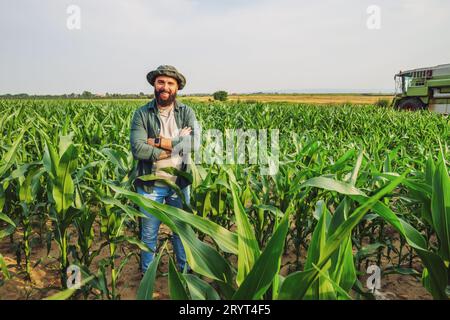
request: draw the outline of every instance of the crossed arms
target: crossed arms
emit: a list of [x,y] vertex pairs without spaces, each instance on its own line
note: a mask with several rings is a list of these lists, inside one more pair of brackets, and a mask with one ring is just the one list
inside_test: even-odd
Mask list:
[[[152,138],[148,138],[146,143],[150,145],[150,146],[162,149],[162,151],[159,156],[158,160],[166,159],[167,158],[171,157],[171,153],[173,149],[173,146],[172,139],[168,138],[166,138],[160,135],[159,139],[159,143],[156,143],[156,139]],[[180,137],[184,137],[190,135],[192,131],[192,127],[185,127],[180,131],[179,136]]]
[[148,160],[155,161],[171,157],[172,151],[177,149],[183,146],[183,152],[191,152],[191,145],[188,138],[193,138],[194,142],[193,146],[196,150],[199,146],[200,132],[201,130],[196,121],[195,114],[190,110],[189,110],[187,126],[182,129],[177,137],[171,139],[163,137],[159,137],[160,141],[157,145],[154,140],[156,139],[148,138],[148,134],[144,123],[146,115],[141,112],[135,112],[132,120],[130,134],[130,139],[131,149],[133,156],[136,160]]

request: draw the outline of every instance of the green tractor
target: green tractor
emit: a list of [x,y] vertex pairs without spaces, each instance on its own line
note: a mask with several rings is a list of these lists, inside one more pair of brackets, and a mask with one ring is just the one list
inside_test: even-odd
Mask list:
[[396,87],[396,93],[393,101],[393,105],[395,109],[412,111],[421,110],[429,110],[437,113],[446,114],[450,114],[450,64],[446,64],[428,68],[422,68],[401,72],[395,75]]

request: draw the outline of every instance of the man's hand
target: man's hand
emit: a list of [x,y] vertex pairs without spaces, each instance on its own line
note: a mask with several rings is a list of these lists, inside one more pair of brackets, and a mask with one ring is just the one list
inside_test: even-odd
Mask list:
[[171,152],[169,151],[163,150],[160,154],[160,155],[158,159],[159,160],[166,159],[171,157]]
[[185,127],[180,131],[179,136],[182,137],[190,135],[190,134],[192,131],[193,130],[189,127]]

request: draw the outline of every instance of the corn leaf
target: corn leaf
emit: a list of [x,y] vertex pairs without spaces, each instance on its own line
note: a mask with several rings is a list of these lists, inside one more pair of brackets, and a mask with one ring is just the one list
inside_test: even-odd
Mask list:
[[152,300],[153,298],[153,294],[154,286],[157,270],[159,263],[161,255],[162,254],[157,254],[159,255],[156,255],[145,273],[143,278],[140,283],[137,293],[137,300]]
[[184,285],[180,276],[176,268],[172,258],[170,258],[169,265],[169,273],[168,277],[169,289],[170,296],[172,300],[189,300],[189,298]]
[[275,276],[277,276],[279,271],[280,265],[274,262],[279,260],[283,252],[286,235],[288,230],[289,214],[285,214],[269,242],[255,263],[253,267],[240,286],[232,298],[238,300],[245,300],[243,299],[255,300],[260,299],[270,286]]

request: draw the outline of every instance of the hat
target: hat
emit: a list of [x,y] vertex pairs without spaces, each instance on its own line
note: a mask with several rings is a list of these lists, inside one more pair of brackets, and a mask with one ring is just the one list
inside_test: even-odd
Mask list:
[[186,80],[184,76],[180,73],[178,71],[175,67],[168,65],[162,65],[157,68],[157,69],[152,71],[147,74],[147,79],[149,83],[153,86],[156,78],[163,75],[166,76],[171,77],[177,80],[178,84],[179,90],[183,89],[186,83]]

